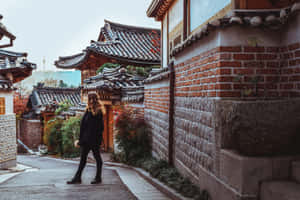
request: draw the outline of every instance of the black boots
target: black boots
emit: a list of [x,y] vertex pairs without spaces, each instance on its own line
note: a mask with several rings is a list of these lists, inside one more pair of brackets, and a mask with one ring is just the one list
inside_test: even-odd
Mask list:
[[93,184],[100,184],[102,181],[102,179],[100,178],[96,178],[90,183]]
[[70,181],[67,181],[67,184],[81,184],[81,179],[79,178],[74,178]]

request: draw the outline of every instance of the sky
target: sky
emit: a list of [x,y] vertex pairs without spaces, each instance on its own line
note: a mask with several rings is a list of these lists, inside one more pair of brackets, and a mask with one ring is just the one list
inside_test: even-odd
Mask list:
[[101,28],[104,24],[104,19],[123,24],[147,27],[160,28],[160,23],[151,18],[147,18],[146,11],[152,0],[0,0],[0,14],[3,15],[2,23],[7,27],[7,29],[17,37],[14,42],[14,46],[6,49],[8,50],[28,53],[28,60],[37,64],[39,70],[57,70],[53,63],[60,56],[67,56],[79,53],[89,45],[91,40],[97,40]]

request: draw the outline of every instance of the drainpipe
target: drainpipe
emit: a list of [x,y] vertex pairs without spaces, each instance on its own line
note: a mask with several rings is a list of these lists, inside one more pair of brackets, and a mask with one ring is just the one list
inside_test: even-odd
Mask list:
[[168,160],[170,165],[173,165],[174,163],[174,101],[175,93],[174,89],[175,83],[175,75],[174,66],[174,62],[172,61],[168,66],[170,72],[170,76],[169,81],[170,81],[169,94],[170,99],[169,102],[169,139],[169,145],[168,149],[169,151]]

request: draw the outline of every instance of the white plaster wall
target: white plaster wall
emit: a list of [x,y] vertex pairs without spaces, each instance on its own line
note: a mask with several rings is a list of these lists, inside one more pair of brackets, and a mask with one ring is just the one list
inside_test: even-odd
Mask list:
[[193,57],[217,47],[220,46],[220,35],[218,31],[212,31],[208,36],[197,42],[188,47],[182,52],[177,55],[176,56],[173,60],[175,65],[179,63],[181,63]]
[[6,116],[8,114],[12,114],[14,113],[13,108],[13,94],[11,93],[2,93],[1,91],[0,96],[0,97],[4,97],[5,99],[5,112]]
[[150,84],[145,84],[144,88],[146,89],[144,90],[150,89],[154,89],[158,88],[167,87],[169,86],[169,80],[167,79],[162,81],[152,83]]
[[280,46],[281,41],[280,36],[280,34],[278,34],[278,31],[262,29],[260,28],[255,28],[249,27],[247,28],[239,26],[234,26],[223,29],[216,30],[221,33],[220,34],[220,42],[221,46],[236,46],[240,45],[247,46],[253,46],[257,42],[257,46]]
[[283,30],[287,30],[289,31],[285,31],[282,35],[282,41],[283,45],[287,45],[292,44],[299,42],[300,42],[300,16],[299,11],[293,18],[289,20],[287,25],[283,28]]

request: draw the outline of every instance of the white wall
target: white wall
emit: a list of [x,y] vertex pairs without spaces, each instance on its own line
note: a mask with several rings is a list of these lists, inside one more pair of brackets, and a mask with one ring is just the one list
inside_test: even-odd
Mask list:
[[5,114],[12,114],[14,113],[13,108],[13,96],[12,92],[10,93],[8,93],[0,92],[0,97],[4,97],[5,99]]

